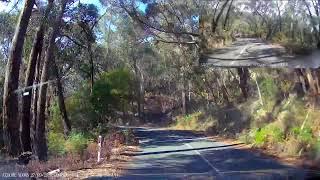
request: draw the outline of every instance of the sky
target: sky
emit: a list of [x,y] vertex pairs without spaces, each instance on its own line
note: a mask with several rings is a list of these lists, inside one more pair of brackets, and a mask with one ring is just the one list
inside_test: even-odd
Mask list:
[[[20,8],[23,4],[21,3],[24,1],[20,0],[12,0],[8,3],[4,2],[0,2],[0,12],[4,12],[3,11],[7,12],[11,10],[14,5],[16,5],[17,1],[21,1],[20,2],[18,5]],[[95,4],[98,8],[100,14],[103,14],[104,10],[104,7],[103,9],[102,5],[99,0],[79,0],[82,2],[80,3],[89,4]],[[147,8],[147,4],[141,3],[143,2],[138,2],[137,4],[139,9],[144,12],[145,12],[146,8]]]

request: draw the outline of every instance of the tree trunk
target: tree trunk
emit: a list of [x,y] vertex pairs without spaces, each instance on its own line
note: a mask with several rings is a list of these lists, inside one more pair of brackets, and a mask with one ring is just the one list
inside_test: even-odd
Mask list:
[[[37,105],[39,92],[38,87],[36,87],[33,92],[32,107],[32,118],[30,132],[31,139],[32,143],[31,142],[32,149],[32,153],[35,154],[36,154],[35,147],[35,135],[36,131],[37,113]],[[36,66],[36,72],[34,84],[39,84],[41,72],[40,70],[41,68],[41,63],[40,63],[42,58],[41,53],[38,56],[38,58]]]
[[226,6],[230,0],[226,0],[224,4],[223,4],[219,13],[217,16],[217,18],[213,17],[212,24],[212,32],[215,33],[216,31],[216,29],[218,25],[220,18],[223,13]]
[[31,52],[28,64],[28,67],[26,75],[25,84],[24,84],[27,88],[24,92],[25,94],[22,99],[22,115],[20,123],[21,123],[21,139],[22,149],[24,152],[29,151],[31,151],[30,128],[30,110],[31,106],[32,88],[29,87],[32,86],[34,78],[35,70],[35,69],[37,62],[38,55],[42,49],[43,41],[43,34],[44,32],[43,27],[40,27],[36,35]]
[[88,47],[88,51],[90,62],[90,86],[91,90],[90,88],[91,91],[90,91],[92,95],[94,84],[94,65],[93,58],[92,49],[91,42],[89,42]]
[[22,56],[24,41],[26,32],[34,4],[36,0],[26,0],[24,6],[23,10],[20,16],[17,24],[16,29],[12,42],[12,46],[10,52],[8,63],[6,69],[6,73],[4,86],[3,105],[3,122],[4,138],[5,144],[7,148],[8,153],[13,156],[19,154],[21,149],[20,148],[19,125],[20,125],[19,120],[17,115],[18,109],[18,102],[16,91],[18,87],[19,81],[19,74]]
[[138,83],[139,84],[138,91],[138,98],[137,102],[138,106],[138,115],[141,120],[144,120],[144,89],[144,77],[137,63],[137,61],[138,60],[134,59],[134,70],[136,74]]
[[50,61],[54,58],[54,54],[55,40],[59,31],[60,26],[63,14],[64,14],[66,4],[67,0],[63,0],[61,3],[61,9],[57,17],[53,26],[52,34],[51,34],[48,46],[46,53],[42,70],[41,79],[41,84],[39,92],[39,97],[37,107],[37,115],[36,130],[35,149],[39,160],[42,161],[46,161],[47,159],[47,147],[45,129],[45,125],[46,123],[45,118],[46,102],[47,90],[48,84],[46,83],[48,80]]
[[34,83],[37,60],[39,60],[42,58],[38,58],[41,53],[43,44],[44,34],[44,30],[46,25],[47,17],[53,6],[53,0],[49,0],[44,16],[41,21],[40,27],[38,29],[35,36],[32,48],[29,59],[25,82],[24,84],[27,88],[25,91],[26,95],[22,97],[22,114],[20,123],[21,132],[20,137],[21,141],[22,149],[24,152],[31,151],[30,125],[30,120],[31,104],[33,88],[30,88],[33,84]]
[[248,82],[247,82],[249,78],[249,70],[246,68],[238,68],[238,74],[240,78],[239,85],[240,88],[242,92],[244,98],[247,99],[248,97],[248,91],[249,89],[248,90],[249,85],[248,87]]
[[231,0],[231,2],[228,8],[224,23],[223,29],[226,30],[227,22],[229,18],[231,8],[234,0]]
[[186,91],[187,89],[186,84],[186,80],[184,74],[182,76],[182,88],[181,92],[182,108],[182,114],[185,115],[187,114],[186,95]]
[[68,136],[71,130],[71,124],[67,114],[64,98],[63,91],[63,89],[61,81],[61,76],[60,78],[58,67],[56,63],[53,58],[54,68],[54,73],[56,78],[57,86],[58,103],[62,119],[63,119],[64,134],[66,138]]

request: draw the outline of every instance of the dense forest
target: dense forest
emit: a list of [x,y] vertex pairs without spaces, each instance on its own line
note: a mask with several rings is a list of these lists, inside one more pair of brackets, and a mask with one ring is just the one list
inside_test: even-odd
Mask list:
[[[283,154],[308,158],[314,160],[320,158],[319,79],[320,69],[301,69],[225,68],[201,66],[201,54],[230,44],[238,38],[258,38],[267,42],[284,46],[289,53],[303,55],[317,51],[320,45],[320,2],[316,0],[292,0],[288,1],[272,0],[214,0],[210,1],[192,0],[103,0],[97,2],[70,0],[23,0],[0,12],[0,75],[1,129],[0,146],[2,154],[17,157],[24,152],[31,152],[41,162],[75,153],[83,155],[92,146],[96,147],[98,135],[110,135],[113,127],[119,125],[143,125],[152,123],[157,126],[202,131],[212,135],[228,136],[258,147],[264,147]],[[4,6],[10,2],[3,1]]]

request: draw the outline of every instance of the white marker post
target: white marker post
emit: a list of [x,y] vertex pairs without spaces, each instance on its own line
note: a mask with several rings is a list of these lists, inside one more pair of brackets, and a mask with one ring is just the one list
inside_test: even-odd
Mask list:
[[27,91],[23,93],[23,96],[28,96],[30,94],[29,91]]
[[101,153],[102,141],[102,137],[103,136],[99,135],[98,140],[98,156],[97,154],[98,158],[97,156],[97,162],[99,163],[101,159]]

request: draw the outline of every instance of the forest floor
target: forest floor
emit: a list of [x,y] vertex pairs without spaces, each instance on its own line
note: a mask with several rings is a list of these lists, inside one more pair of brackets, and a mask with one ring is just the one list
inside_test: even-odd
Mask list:
[[[106,176],[115,177],[120,176],[123,172],[123,170],[126,166],[132,159],[132,157],[124,154],[129,154],[138,151],[138,146],[123,146],[118,148],[113,149],[113,153],[109,160],[102,160],[102,162],[98,164],[96,163],[83,162],[83,165],[79,164],[78,168],[74,168],[71,170],[53,169],[49,172],[45,171],[35,172],[31,172],[30,166],[21,165],[17,164],[17,159],[7,158],[0,155],[0,179],[12,178],[15,179],[29,179],[32,177],[40,178],[57,179],[85,179],[91,177],[95,177]],[[46,164],[41,164],[31,168],[44,169],[52,163],[60,161],[51,158]],[[52,166],[59,167],[59,163]],[[90,166],[84,165],[86,164],[90,164]],[[76,163],[82,163],[80,162],[73,162]]]
[[129,154],[138,150],[138,147],[132,146],[125,146],[127,147],[122,147],[118,152],[118,153],[112,156],[111,157],[109,161],[102,162],[102,163],[94,167],[90,168],[86,168],[77,170],[69,171],[62,172],[52,176],[52,179],[55,179],[57,177],[61,177],[69,179],[85,179],[90,177],[91,178],[98,178],[103,176],[116,177],[121,176],[119,175],[123,174],[123,169],[125,169],[127,165],[132,159],[132,157],[125,154]]

